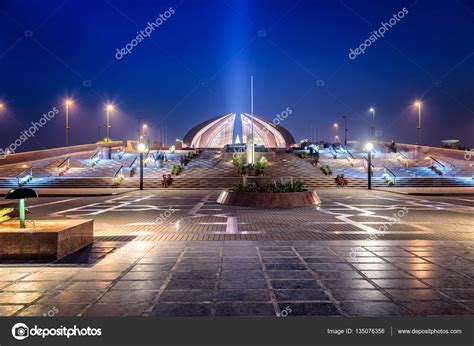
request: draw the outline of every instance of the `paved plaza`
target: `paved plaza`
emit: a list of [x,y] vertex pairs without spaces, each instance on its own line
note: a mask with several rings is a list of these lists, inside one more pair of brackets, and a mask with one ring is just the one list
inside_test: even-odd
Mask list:
[[58,261],[12,262],[2,261],[0,265],[0,316],[285,316],[318,315],[367,316],[474,315],[474,197],[461,196],[443,197],[419,197],[376,191],[336,189],[318,191],[323,204],[318,207],[270,210],[223,206],[216,203],[218,190],[169,190],[136,191],[114,196],[86,197],[54,197],[30,200],[30,219],[84,218],[95,219],[95,240],[93,246]]

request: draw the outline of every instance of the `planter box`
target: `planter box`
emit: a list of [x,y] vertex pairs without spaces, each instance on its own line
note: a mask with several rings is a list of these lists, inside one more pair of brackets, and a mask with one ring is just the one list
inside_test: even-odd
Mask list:
[[[93,220],[80,220],[41,220],[35,221],[35,227],[20,229],[18,225],[18,220],[10,220],[0,224],[0,259],[42,259],[46,258],[59,259],[93,243]],[[26,226],[31,226],[28,222]]]
[[263,208],[289,208],[309,206],[315,206],[321,203],[316,191],[288,192],[289,193],[250,192],[222,191],[216,201],[221,204]]

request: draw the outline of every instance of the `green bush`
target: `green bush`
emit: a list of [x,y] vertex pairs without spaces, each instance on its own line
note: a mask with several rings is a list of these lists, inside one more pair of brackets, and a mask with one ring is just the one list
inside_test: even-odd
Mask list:
[[302,192],[304,189],[304,182],[297,180],[292,183],[290,182],[286,183],[282,183],[278,182],[274,184],[264,184],[250,183],[245,186],[241,183],[234,184],[234,190],[238,192],[270,192],[275,193],[298,192]]
[[245,174],[246,172],[247,167],[242,158],[242,155],[236,154],[234,154],[232,160],[233,165],[237,168],[238,174]]
[[264,172],[268,165],[268,161],[266,157],[264,156],[262,156],[262,157],[258,159],[255,165],[257,166],[257,170],[258,174],[260,174]]
[[176,164],[175,164],[172,166],[171,173],[177,175],[179,174],[181,170],[181,166]]
[[321,164],[320,170],[326,175],[330,175],[328,176],[332,175],[332,171],[331,166],[327,164],[323,164],[322,166]]
[[303,151],[304,152],[299,152],[298,154],[298,158],[299,157],[303,159],[305,159],[309,157],[308,153],[307,153]]

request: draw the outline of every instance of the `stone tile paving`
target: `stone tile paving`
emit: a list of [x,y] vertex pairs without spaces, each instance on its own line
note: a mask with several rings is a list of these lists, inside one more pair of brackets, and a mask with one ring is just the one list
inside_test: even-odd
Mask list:
[[[59,316],[273,316],[289,310],[288,316],[311,315],[377,316],[404,315],[473,315],[474,295],[473,265],[474,242],[453,242],[448,245],[437,241],[425,241],[421,244],[411,241],[374,241],[353,256],[350,249],[364,244],[359,241],[311,241],[265,242],[232,241],[228,242],[130,242],[91,265],[7,266],[0,267],[1,276],[0,311],[1,315],[39,316],[53,312]],[[429,259],[444,255],[446,263],[436,264]]]

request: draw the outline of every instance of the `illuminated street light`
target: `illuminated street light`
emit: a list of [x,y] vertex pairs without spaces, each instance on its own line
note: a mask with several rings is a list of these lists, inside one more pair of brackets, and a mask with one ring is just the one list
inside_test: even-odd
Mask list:
[[147,138],[147,135],[146,130],[148,129],[148,125],[146,124],[145,123],[142,127],[143,131],[142,132],[142,136],[140,136],[143,140],[146,136]]
[[414,106],[418,108],[418,128],[417,126],[418,132],[418,145],[422,145],[422,128],[421,111],[421,105],[422,105],[420,101],[416,101],[418,102],[415,102]]
[[371,190],[372,186],[371,182],[372,174],[372,162],[371,164],[372,158],[372,151],[374,147],[372,143],[371,142],[367,142],[365,146],[365,150],[367,151],[368,155],[368,160],[367,158],[368,164],[368,189]]
[[4,104],[2,103],[0,103],[0,109],[3,109],[4,108]]
[[112,104],[108,104],[107,107],[106,124],[106,140],[109,141],[110,139],[109,135],[109,131],[111,126],[110,125],[110,112],[114,110],[114,106]]
[[337,144],[339,141],[339,127],[338,123],[334,123],[333,127],[335,128],[336,132],[335,139]]
[[65,102],[66,108],[66,144],[67,147],[69,144],[69,128],[70,130],[69,123],[69,106],[70,106],[74,103],[69,99],[68,98]]
[[372,138],[375,138],[375,110],[372,106],[369,110],[372,114],[372,128],[371,126],[372,132]]

